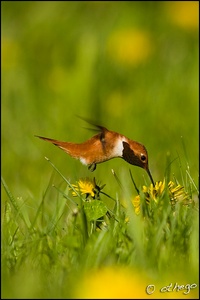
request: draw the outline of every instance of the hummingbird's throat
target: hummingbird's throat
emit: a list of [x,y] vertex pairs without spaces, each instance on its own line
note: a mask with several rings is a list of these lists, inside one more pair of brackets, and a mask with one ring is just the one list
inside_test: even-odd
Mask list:
[[122,156],[124,160],[133,165],[134,165],[144,168],[144,164],[137,155],[136,156],[134,152],[130,147],[130,145],[126,142],[123,141],[123,147],[124,147],[122,152]]

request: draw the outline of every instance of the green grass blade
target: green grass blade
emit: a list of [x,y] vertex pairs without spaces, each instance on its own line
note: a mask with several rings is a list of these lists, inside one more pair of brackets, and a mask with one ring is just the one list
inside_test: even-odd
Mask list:
[[29,228],[29,227],[25,218],[21,211],[19,206],[16,200],[12,194],[3,178],[1,176],[1,181],[5,190],[6,193],[13,207],[17,213],[23,221],[28,228]]

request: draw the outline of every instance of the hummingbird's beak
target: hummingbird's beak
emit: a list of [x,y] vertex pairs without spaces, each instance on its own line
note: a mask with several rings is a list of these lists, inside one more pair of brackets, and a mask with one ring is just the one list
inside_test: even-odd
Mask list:
[[149,169],[147,168],[146,170],[148,174],[153,185],[154,187],[155,185],[155,184]]

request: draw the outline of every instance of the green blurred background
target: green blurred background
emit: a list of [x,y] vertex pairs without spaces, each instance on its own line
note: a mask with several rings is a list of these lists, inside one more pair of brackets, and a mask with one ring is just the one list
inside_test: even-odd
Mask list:
[[[137,185],[142,185],[148,178],[144,171],[136,167],[132,167],[122,160],[112,160],[99,166],[93,175],[78,161],[74,160],[55,147],[34,137],[35,134],[66,141],[81,142],[91,137],[93,132],[83,129],[89,125],[75,116],[78,115],[92,119],[112,130],[117,131],[145,145],[148,150],[150,168],[155,181],[163,179],[166,168],[166,157],[170,154],[169,161],[174,161],[171,166],[172,172],[178,180],[182,179],[180,160],[184,175],[188,163],[192,177],[196,184],[198,179],[198,64],[198,1],[163,2],[159,1],[110,2],[102,1],[85,1],[81,2],[71,1],[14,1],[1,3],[2,29],[2,175],[14,195],[27,199],[37,199],[45,190],[52,172],[52,168],[43,157],[47,156],[70,181],[87,176],[94,176],[103,183],[108,184],[104,191],[112,191],[116,183],[111,172],[112,167],[121,177],[131,169]],[[2,197],[7,197],[3,191]]]

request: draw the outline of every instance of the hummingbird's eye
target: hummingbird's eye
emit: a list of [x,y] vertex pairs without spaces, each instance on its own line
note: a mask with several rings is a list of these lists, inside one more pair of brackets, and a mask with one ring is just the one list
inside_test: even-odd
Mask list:
[[141,159],[144,163],[146,160],[146,156],[143,154],[141,154]]

